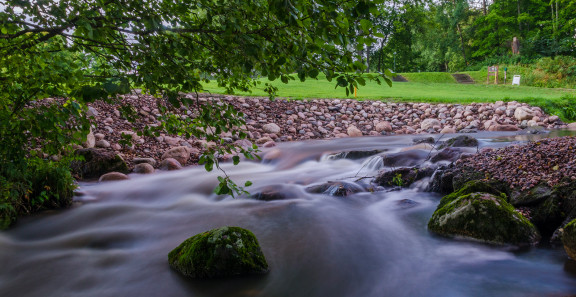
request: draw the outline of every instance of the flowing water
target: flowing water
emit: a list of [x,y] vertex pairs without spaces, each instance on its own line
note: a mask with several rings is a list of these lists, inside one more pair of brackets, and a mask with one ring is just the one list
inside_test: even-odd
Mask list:
[[[21,220],[14,229],[0,233],[0,296],[66,297],[71,296],[390,296],[565,296],[576,293],[576,278],[574,265],[560,248],[533,248],[519,251],[508,248],[442,238],[429,234],[426,225],[440,198],[438,194],[421,192],[422,183],[410,189],[359,193],[345,197],[306,193],[305,187],[328,181],[355,181],[362,177],[374,176],[384,164],[376,158],[344,159],[329,156],[333,153],[354,150],[380,150],[382,154],[393,154],[408,146],[414,137],[397,137],[342,138],[337,140],[284,143],[266,153],[276,157],[261,163],[242,162],[239,166],[224,166],[237,182],[253,181],[252,193],[264,189],[279,189],[288,199],[269,201],[214,196],[211,192],[216,183],[215,175],[196,168],[147,176],[133,176],[133,180],[100,184],[82,184],[81,191],[86,194],[75,199],[79,202],[73,208]],[[225,225],[238,226],[252,230],[258,238],[271,269],[268,275],[218,280],[186,280],[170,269],[167,262],[167,254],[184,240],[198,233]],[[482,146],[502,146],[525,138],[478,134]],[[365,187],[370,179],[360,179],[358,186]]]

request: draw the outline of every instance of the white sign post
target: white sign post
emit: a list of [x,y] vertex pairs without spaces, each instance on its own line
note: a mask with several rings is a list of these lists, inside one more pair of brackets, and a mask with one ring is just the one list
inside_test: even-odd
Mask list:
[[513,79],[512,85],[518,85],[518,86],[520,85],[520,81],[521,77],[520,75],[515,75],[514,74]]

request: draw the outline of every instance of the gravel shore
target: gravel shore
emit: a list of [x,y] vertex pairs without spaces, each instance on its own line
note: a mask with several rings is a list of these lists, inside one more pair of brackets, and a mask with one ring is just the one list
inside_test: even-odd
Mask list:
[[[297,140],[403,134],[439,133],[471,132],[484,130],[493,131],[513,131],[532,126],[539,126],[550,129],[567,127],[557,116],[546,115],[540,108],[517,102],[473,103],[467,105],[451,104],[405,103],[374,101],[360,101],[349,99],[292,100],[278,99],[271,101],[266,98],[227,96],[213,96],[201,95],[200,100],[201,104],[231,104],[238,110],[245,114],[246,127],[250,141],[259,144]],[[158,137],[150,137],[133,135],[134,146],[123,146],[119,142],[123,134],[130,133],[125,131],[139,130],[144,125],[158,123],[159,113],[155,97],[144,95],[127,95],[122,99],[123,104],[129,104],[134,107],[139,117],[135,123],[130,123],[122,117],[119,106],[99,101],[90,104],[90,115],[94,116],[93,141],[87,145],[120,153],[131,167],[133,158],[140,157],[161,160],[163,153],[173,147],[182,146],[192,147],[201,152],[205,144],[204,140],[164,134]],[[178,111],[180,117],[192,117],[195,113],[193,105],[190,109],[182,108]],[[194,153],[185,165],[195,164],[199,158]]]
[[541,182],[545,182],[550,187],[557,185],[562,181],[576,181],[576,137],[559,137],[543,139],[522,145],[518,145],[510,146],[495,150],[489,149],[485,150],[471,158],[456,161],[456,165],[464,165],[486,173],[490,177],[505,182],[510,185],[510,189],[516,189],[522,191],[529,189]]

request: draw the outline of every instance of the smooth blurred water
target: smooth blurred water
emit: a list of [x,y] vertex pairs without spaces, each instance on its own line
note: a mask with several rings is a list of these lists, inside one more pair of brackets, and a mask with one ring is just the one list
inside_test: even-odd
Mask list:
[[[215,174],[207,174],[200,167],[148,176],[133,176],[131,181],[97,184],[83,184],[77,206],[64,211],[48,213],[22,220],[11,230],[0,233],[0,296],[247,296],[564,296],[576,294],[575,266],[561,249],[536,248],[520,251],[470,242],[446,239],[429,234],[426,225],[440,198],[437,194],[421,192],[417,189],[359,193],[344,198],[304,192],[306,187],[328,181],[357,181],[361,177],[374,176],[383,165],[370,165],[370,157],[358,160],[336,159],[326,156],[343,151],[382,149],[384,154],[397,152],[411,145],[412,137],[355,138],[321,141],[284,143],[273,149],[278,158],[261,163],[242,162],[239,166],[223,166],[238,184],[250,179],[255,184],[250,190],[255,193],[262,189],[276,188],[288,194],[289,199],[268,202],[242,198],[218,197],[210,193],[216,184]],[[217,280],[186,280],[171,270],[167,262],[167,254],[185,239],[201,232],[224,225],[239,226],[252,230],[259,240],[271,270],[269,275]],[[522,139],[510,134],[478,134],[482,146],[501,146]],[[369,184],[369,177],[359,180],[361,187]]]

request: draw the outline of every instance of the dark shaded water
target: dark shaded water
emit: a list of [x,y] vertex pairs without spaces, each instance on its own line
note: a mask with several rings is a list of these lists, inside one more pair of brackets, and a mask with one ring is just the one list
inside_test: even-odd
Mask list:
[[[216,182],[215,177],[198,168],[134,178],[125,182],[83,185],[81,190],[87,194],[78,198],[81,205],[68,210],[23,220],[14,229],[0,234],[0,296],[321,296],[564,296],[576,293],[576,270],[561,249],[534,248],[522,251],[436,237],[428,233],[426,225],[440,198],[437,194],[420,192],[417,188],[393,192],[360,193],[347,197],[334,197],[304,192],[306,186],[323,182],[341,180],[354,181],[360,176],[373,176],[382,164],[368,159],[352,160],[327,158],[328,153],[358,149],[385,149],[390,154],[409,146],[413,137],[371,137],[281,144],[274,153],[278,158],[262,164],[244,162],[239,166],[226,168],[238,182],[254,181],[253,192],[263,188],[280,188],[294,199],[269,202],[219,197],[210,194]],[[169,269],[167,253],[185,239],[195,234],[224,225],[240,226],[252,230],[258,238],[272,270],[268,275],[227,280],[187,281]],[[504,134],[478,134],[483,146],[501,146],[527,137],[496,137]]]

